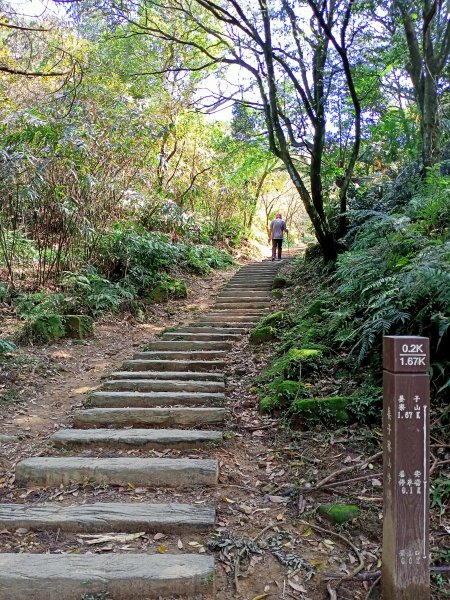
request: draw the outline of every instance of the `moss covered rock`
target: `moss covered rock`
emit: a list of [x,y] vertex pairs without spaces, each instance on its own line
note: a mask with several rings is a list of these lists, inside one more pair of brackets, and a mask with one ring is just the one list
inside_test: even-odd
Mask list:
[[85,315],[66,315],[64,319],[65,337],[82,340],[93,335],[94,331],[94,322],[92,317]]
[[283,297],[283,291],[280,289],[276,289],[272,291],[272,297],[277,300],[282,299]]
[[26,329],[26,333],[27,337],[34,341],[48,343],[65,336],[65,329],[64,316],[56,313],[51,313],[36,317],[27,324]]
[[260,408],[263,412],[270,412],[276,409],[285,409],[289,407],[296,398],[305,396],[307,389],[305,385],[298,381],[286,380],[281,377],[276,377],[265,389],[269,394],[261,399]]
[[187,297],[187,285],[181,280],[171,278],[160,282],[148,293],[144,300],[148,303],[166,303],[170,299],[178,299]]
[[269,326],[259,326],[251,331],[249,340],[251,344],[256,345],[271,341],[276,339],[276,328]]
[[259,325],[264,326],[270,326],[274,327],[278,329],[290,324],[291,322],[290,316],[284,311],[277,311],[271,314],[264,317],[260,320]]
[[273,281],[272,285],[272,289],[277,289],[287,287],[290,283],[288,279],[285,276],[281,275],[276,275]]
[[291,407],[291,413],[300,424],[310,427],[320,423],[327,425],[335,425],[337,424],[344,425],[349,423],[351,419],[347,409],[351,403],[352,397],[325,397],[327,398],[299,399],[295,400]]
[[351,504],[323,504],[318,507],[318,512],[325,517],[334,523],[338,524],[342,524],[353,519],[358,517],[360,514],[360,510],[358,506]]
[[321,361],[323,353],[319,349],[305,348],[291,348],[278,362],[278,367],[282,372],[285,379],[305,379],[318,371]]
[[275,396],[264,396],[260,401],[260,405],[259,405],[261,412],[268,413],[270,413],[279,408],[280,408],[278,400]]

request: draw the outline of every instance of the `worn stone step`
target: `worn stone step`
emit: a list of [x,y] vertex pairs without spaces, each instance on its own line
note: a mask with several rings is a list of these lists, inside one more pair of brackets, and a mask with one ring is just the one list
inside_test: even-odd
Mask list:
[[116,457],[110,458],[58,457],[32,457],[21,461],[16,464],[15,472],[17,485],[24,487],[38,486],[43,487],[52,487],[74,483],[83,483],[87,481],[128,487],[128,485],[158,487],[188,487],[201,485],[212,486],[217,485],[218,473],[218,464],[216,460],[193,459]]
[[219,307],[218,305],[214,305],[211,309],[211,311],[204,316],[216,315],[218,314],[222,315],[225,314],[246,316],[245,315],[253,316],[262,314],[269,309],[269,305],[265,307],[255,307],[243,308],[242,305],[240,306],[226,304]]
[[187,361],[199,360],[204,361],[212,361],[225,358],[228,352],[219,350],[209,351],[208,350],[202,351],[198,350],[188,351],[178,351],[174,350],[164,351],[158,351],[138,352],[133,355],[133,360],[166,360],[173,359],[174,361],[178,361],[182,360]]
[[254,307],[259,308],[264,305],[266,306],[270,304],[272,300],[271,295],[260,296],[254,297],[248,296],[244,294],[239,294],[237,295],[216,297],[216,305],[219,304],[233,305],[238,304],[244,304],[250,308]]
[[270,300],[273,298],[270,292],[243,292],[239,294],[236,292],[222,292],[218,297],[217,295],[216,301],[225,302],[231,302],[236,301],[240,302],[244,301],[246,302]]
[[238,334],[222,333],[203,333],[181,332],[172,332],[163,334],[162,339],[173,340],[178,340],[198,342],[224,341],[228,341],[232,342],[237,341],[242,337]]
[[173,405],[200,406],[223,406],[225,399],[224,393],[180,392],[110,391],[92,393],[89,400],[90,406],[98,408],[115,408],[134,407],[138,408],[165,407]]
[[199,320],[195,323],[186,328],[186,331],[191,331],[195,332],[199,330],[203,332],[214,332],[221,331],[238,332],[241,334],[246,332],[249,324],[245,323],[238,323],[234,324],[226,323],[212,323],[206,324]]
[[240,273],[236,275],[228,281],[233,281],[245,279],[251,282],[260,281],[265,281],[273,278],[277,276],[277,272],[271,273],[261,273],[250,272],[246,273]]
[[215,341],[213,340],[197,340],[193,338],[186,340],[174,340],[164,339],[160,341],[150,342],[146,344],[146,351],[174,350],[179,351],[214,351],[218,350],[221,351],[229,350],[232,346],[231,342],[224,340]]
[[176,392],[195,392],[214,393],[223,392],[226,384],[222,381],[180,380],[155,380],[150,376],[146,378],[117,379],[106,381],[103,385],[103,390],[108,391],[114,390],[117,391],[139,391],[167,393],[170,394]]
[[223,439],[222,432],[210,430],[180,429],[101,429],[60,429],[49,438],[56,447],[90,446],[99,446],[113,448],[134,447],[156,449],[191,449],[200,448],[209,444],[220,444]]
[[129,553],[113,554],[46,554],[2,553],[0,557],[0,600],[79,600],[83,598],[111,598],[111,600],[155,600],[171,598],[178,595],[191,598],[196,595],[214,596],[214,560],[210,556],[195,554],[157,555]]
[[226,318],[228,320],[229,318],[236,319],[235,323],[246,322],[253,322],[259,320],[260,316],[265,311],[261,310],[251,310],[247,311],[240,309],[234,310],[214,310],[204,315],[199,322],[204,322],[206,319],[215,318],[217,317],[222,319]]
[[225,361],[221,360],[153,360],[135,359],[135,360],[124,361],[123,368],[127,370],[154,371],[206,371],[208,372],[216,370],[224,371],[225,365]]
[[248,329],[251,328],[260,320],[260,316],[253,317],[253,316],[244,317],[241,315],[234,316],[224,315],[220,315],[208,316],[204,317],[203,320],[198,323],[200,327],[204,325],[209,326],[215,323],[222,326],[228,324],[231,326],[240,325],[244,326]]
[[178,382],[178,380],[199,381],[215,381],[224,382],[224,374],[220,372],[196,372],[182,371],[178,372],[170,371],[151,371],[148,373],[144,371],[117,371],[110,374],[110,379],[127,379],[142,378],[154,380],[161,380]]
[[228,303],[223,301],[214,303],[214,310],[227,310],[235,312],[237,310],[241,310],[246,312],[259,311],[263,309],[269,308],[271,304],[270,301],[257,302],[251,301],[246,302],[244,301],[236,301]]
[[248,284],[249,285],[243,284],[231,284],[224,287],[223,291],[227,292],[231,291],[235,291],[240,293],[245,291],[246,292],[261,291],[266,292],[270,292],[272,288],[273,282],[269,284],[262,284],[258,285]]
[[223,424],[225,417],[225,408],[217,408],[174,407],[166,408],[128,408],[96,408],[77,411],[74,416],[74,426],[78,428],[86,428],[112,426],[125,427],[131,426],[135,427],[156,426],[181,426],[216,425]]
[[20,504],[0,504],[0,528],[56,531],[86,533],[125,532],[144,532],[185,533],[210,530],[215,525],[215,510],[210,507],[176,503],[156,504],[139,502],[127,503],[96,502],[91,504],[64,506],[58,503],[49,503],[28,505]]

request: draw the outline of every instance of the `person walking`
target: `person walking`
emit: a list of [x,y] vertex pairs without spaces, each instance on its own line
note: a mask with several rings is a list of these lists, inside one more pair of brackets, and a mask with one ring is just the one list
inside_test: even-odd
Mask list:
[[282,218],[282,214],[278,213],[275,219],[271,222],[270,229],[270,237],[272,241],[272,261],[274,261],[278,253],[278,260],[281,260],[282,252],[282,248],[284,233],[289,233],[285,222]]

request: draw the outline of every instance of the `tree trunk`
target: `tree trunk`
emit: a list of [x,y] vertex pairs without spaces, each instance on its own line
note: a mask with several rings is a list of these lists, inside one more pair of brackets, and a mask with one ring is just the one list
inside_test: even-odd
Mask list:
[[440,132],[437,82],[431,75],[425,78],[421,126],[422,148],[423,174],[425,178],[429,169],[439,162],[440,155],[439,148]]

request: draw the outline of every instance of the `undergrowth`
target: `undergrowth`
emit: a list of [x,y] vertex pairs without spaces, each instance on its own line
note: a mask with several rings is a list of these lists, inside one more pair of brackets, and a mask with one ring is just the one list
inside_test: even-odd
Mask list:
[[[435,407],[450,399],[450,241],[449,237],[450,207],[448,202],[450,179],[441,177],[422,186],[406,205],[392,208],[390,212],[379,210],[360,210],[355,207],[351,213],[351,227],[345,241],[349,249],[340,255],[332,270],[312,250],[297,260],[292,277],[294,285],[289,317],[292,324],[278,327],[276,335],[280,342],[277,355],[258,380],[262,409],[285,414],[295,420],[300,406],[304,408],[300,425],[309,427],[321,422],[327,425],[339,423],[345,397],[346,422],[380,423],[381,409],[382,339],[384,335],[417,335],[430,337],[431,357],[432,399]],[[311,399],[320,400],[340,398],[339,402],[327,404],[325,417],[322,402],[310,403]],[[316,361],[310,365],[306,359],[306,353],[315,352]],[[286,380],[297,382],[296,394],[292,394],[293,385],[286,387]]]
[[[186,284],[178,277],[189,272],[206,276],[211,270],[227,268],[233,264],[233,259],[228,253],[210,245],[195,245],[190,242],[174,242],[165,234],[148,232],[139,227],[127,229],[117,229],[99,237],[95,253],[88,264],[80,271],[63,273],[51,288],[38,291],[22,291],[3,285],[0,290],[0,300],[11,305],[19,318],[26,322],[23,338],[29,341],[47,342],[65,335],[64,320],[65,315],[85,315],[96,318],[108,313],[116,313],[123,309],[141,315],[146,304],[186,296]],[[0,352],[10,351],[6,345],[12,342],[1,341]],[[28,240],[27,249],[33,243]]]

